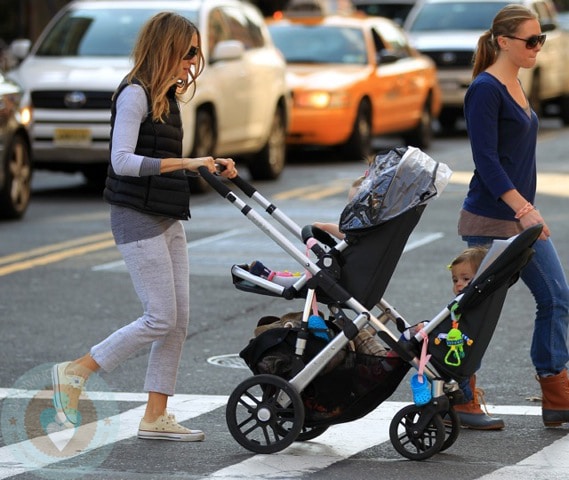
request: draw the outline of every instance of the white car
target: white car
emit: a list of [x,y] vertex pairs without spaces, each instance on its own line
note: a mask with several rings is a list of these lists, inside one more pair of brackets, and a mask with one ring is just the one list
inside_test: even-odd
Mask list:
[[479,36],[491,26],[493,18],[500,9],[511,3],[520,3],[531,9],[538,15],[542,31],[548,37],[538,56],[536,64],[532,69],[521,69],[520,78],[533,109],[541,116],[559,116],[565,125],[569,125],[569,51],[567,47],[567,37],[557,23],[555,8],[551,0],[419,0],[406,19],[404,26],[414,47],[421,52],[431,57],[437,65],[437,70],[443,98],[443,105],[439,120],[444,129],[453,129],[457,120],[463,117],[463,105],[464,95],[472,79],[472,60]]
[[[289,117],[290,100],[285,81],[286,67],[283,57],[273,44],[262,16],[256,6],[237,0],[178,0],[75,1],[64,7],[48,25],[29,53],[30,41],[21,41],[12,45],[12,52],[24,60],[10,75],[26,89],[23,102],[33,106],[32,147],[36,168],[65,171],[81,171],[89,180],[100,181],[105,177],[108,160],[111,96],[131,66],[130,54],[138,32],[145,21],[160,11],[176,11],[193,21],[200,30],[206,66],[199,80],[195,97],[188,103],[181,103],[184,132],[184,155],[199,156],[207,155],[230,156],[246,162],[253,179],[276,179],[284,168],[286,151],[285,139]],[[199,189],[204,185],[194,181],[194,188]]]

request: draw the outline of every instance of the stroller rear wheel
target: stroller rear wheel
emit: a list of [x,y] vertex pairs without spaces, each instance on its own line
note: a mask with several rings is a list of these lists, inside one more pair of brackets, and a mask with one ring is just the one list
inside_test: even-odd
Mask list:
[[296,440],[297,441],[308,441],[313,439],[323,434],[327,429],[328,431],[329,426],[317,426],[309,427],[303,426],[303,427]]
[[286,380],[274,375],[262,374],[247,379],[237,386],[230,396],[226,408],[226,421],[230,432],[236,441],[245,448],[255,453],[272,453],[282,450],[293,443],[297,438],[302,429],[304,421],[304,408],[301,397],[297,392]]
[[439,452],[442,448],[445,442],[446,433],[443,421],[439,414],[435,414],[424,428],[418,427],[424,408],[413,404],[406,407],[399,411],[392,420],[389,431],[390,435],[390,439],[395,449],[403,456],[412,460],[423,460],[429,458]]

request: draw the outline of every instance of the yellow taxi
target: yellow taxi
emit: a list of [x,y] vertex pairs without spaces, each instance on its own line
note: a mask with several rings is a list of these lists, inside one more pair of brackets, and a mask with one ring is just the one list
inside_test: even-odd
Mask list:
[[371,137],[386,135],[400,135],[405,144],[427,149],[433,136],[432,124],[441,110],[441,96],[434,62],[411,47],[405,33],[395,22],[383,17],[366,17],[361,14],[347,15],[304,15],[296,13],[277,19],[273,18],[267,21],[274,42],[287,60],[287,83],[292,93],[293,104],[287,142],[287,146],[341,147],[345,155],[356,159],[367,158],[371,153]]

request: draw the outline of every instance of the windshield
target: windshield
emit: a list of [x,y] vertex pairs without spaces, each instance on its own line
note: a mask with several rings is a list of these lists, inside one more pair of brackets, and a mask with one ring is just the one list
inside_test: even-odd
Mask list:
[[365,46],[365,41],[362,30],[355,28],[329,26],[285,25],[272,25],[270,31],[274,42],[283,54],[288,63],[308,63],[325,64],[329,63],[365,65],[368,61]]
[[448,30],[468,30],[483,31],[489,29],[492,23],[494,17],[500,9],[507,5],[507,2],[459,2],[455,3],[447,2],[439,3],[425,3],[409,28],[409,32],[422,32]]
[[[38,48],[36,55],[41,56],[75,56],[79,57],[102,56],[129,56],[139,31],[143,24],[153,15],[161,11],[160,6],[155,9],[115,9],[71,10],[64,14],[48,33]],[[179,12],[194,21],[194,11]]]

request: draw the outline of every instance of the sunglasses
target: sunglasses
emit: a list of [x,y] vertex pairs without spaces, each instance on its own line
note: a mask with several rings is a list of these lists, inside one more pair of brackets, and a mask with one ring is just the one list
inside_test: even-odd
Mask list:
[[188,52],[183,58],[183,60],[187,60],[185,61],[191,60],[198,55],[199,51],[199,47],[195,46],[191,46]]
[[525,45],[527,49],[535,49],[538,45],[542,46],[545,42],[546,38],[546,34],[541,34],[539,35],[533,35],[527,38],[521,38],[513,36],[505,35],[504,37],[518,40],[523,41],[527,44]]

